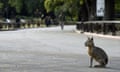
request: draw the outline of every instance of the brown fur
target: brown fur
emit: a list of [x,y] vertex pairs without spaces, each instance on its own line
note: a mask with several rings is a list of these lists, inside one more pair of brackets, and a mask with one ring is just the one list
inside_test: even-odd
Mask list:
[[100,65],[96,65],[93,67],[106,67],[106,65],[108,62],[108,57],[104,50],[100,48],[95,46],[94,43],[93,38],[87,38],[89,39],[85,42],[85,46],[88,47],[88,53],[91,58],[90,59],[90,67],[92,67],[93,61],[93,59],[97,61],[99,64]]

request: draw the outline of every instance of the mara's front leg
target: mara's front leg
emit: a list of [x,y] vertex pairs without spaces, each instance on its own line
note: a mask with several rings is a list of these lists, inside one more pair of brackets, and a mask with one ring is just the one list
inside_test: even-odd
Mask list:
[[91,68],[93,63],[93,59],[94,58],[90,57],[90,66],[89,67]]

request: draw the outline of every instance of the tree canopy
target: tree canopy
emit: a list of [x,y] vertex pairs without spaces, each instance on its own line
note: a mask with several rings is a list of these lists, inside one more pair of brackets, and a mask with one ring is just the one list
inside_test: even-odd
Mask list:
[[45,0],[44,4],[45,8],[47,11],[48,12],[54,11],[55,15],[59,15],[60,12],[64,12],[66,14],[64,15],[70,16],[75,18],[75,16],[76,18],[80,10],[80,5],[82,2],[82,0]]
[[[10,14],[12,13],[10,12],[14,12],[14,14],[22,15],[33,16],[35,12],[35,11],[39,11],[39,13],[45,13],[44,2],[44,0],[0,0],[0,10],[3,10],[3,14],[5,12],[6,14],[6,12]],[[10,10],[12,11],[9,11]]]
[[119,11],[120,13],[120,0],[115,0],[115,7],[116,11]]
[[[92,8],[91,5],[95,0],[0,0],[0,15],[3,15],[5,17],[11,17],[11,15],[18,15],[33,16],[41,16],[41,14],[45,14],[44,15],[48,14],[52,14],[53,17],[55,14],[56,18],[60,13],[61,12],[65,13],[65,14],[67,18],[71,18],[73,20],[79,20],[81,15],[84,15],[82,16],[86,17],[90,16]],[[118,12],[120,12],[120,0],[115,0],[115,10]]]

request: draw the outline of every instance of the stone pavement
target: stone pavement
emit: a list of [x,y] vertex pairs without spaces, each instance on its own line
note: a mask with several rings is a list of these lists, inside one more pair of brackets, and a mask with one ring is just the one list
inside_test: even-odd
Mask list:
[[88,65],[89,65],[88,61],[89,61],[88,57],[84,55],[66,54],[58,55],[60,54],[52,54],[33,52],[2,52],[4,53],[0,53],[5,58],[1,58],[0,61],[0,72],[98,72],[96,71],[101,72],[119,72],[120,70],[120,58],[114,58],[116,57],[111,58],[110,62],[107,67],[108,68],[89,68]]
[[[120,70],[120,40],[116,39],[106,38],[94,36],[96,37],[94,37],[96,45],[101,47],[106,51],[109,56],[109,63],[107,66],[107,68],[89,68],[89,57],[87,54],[87,48],[84,47],[84,42],[87,38],[87,35],[82,34],[78,34],[74,32],[75,28],[75,26],[65,26],[65,30],[61,31],[59,27],[44,28],[32,29],[21,30],[13,31],[0,32],[0,72],[98,72],[119,72]],[[95,61],[94,64],[97,64]]]

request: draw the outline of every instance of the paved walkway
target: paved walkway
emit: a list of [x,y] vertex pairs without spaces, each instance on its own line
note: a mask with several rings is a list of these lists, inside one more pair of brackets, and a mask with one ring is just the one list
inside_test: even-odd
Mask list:
[[[119,72],[120,70],[120,46],[120,40],[116,39],[107,38],[101,37],[94,36],[96,37],[94,37],[96,45],[101,47],[106,51],[109,56],[109,63],[107,66],[107,68],[89,68],[89,58],[87,54],[87,48],[84,47],[84,43],[87,38],[87,35],[75,33],[75,26],[65,26],[65,30],[61,31],[59,27],[44,28],[32,29],[21,30],[13,31],[0,32],[0,72],[98,72]],[[96,63],[94,62],[94,64],[98,64]]]

